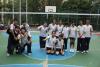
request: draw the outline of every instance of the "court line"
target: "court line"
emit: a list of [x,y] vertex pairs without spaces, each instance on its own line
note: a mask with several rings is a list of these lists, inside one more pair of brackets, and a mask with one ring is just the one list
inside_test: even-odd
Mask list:
[[[87,66],[83,66],[71,65],[59,64],[48,64],[48,66],[51,65],[55,65],[53,66],[58,65],[66,67],[64,66],[68,67],[72,67],[70,66],[75,67],[85,67]],[[15,65],[43,65],[41,64],[7,64],[5,65],[0,65],[0,67],[10,66]]]

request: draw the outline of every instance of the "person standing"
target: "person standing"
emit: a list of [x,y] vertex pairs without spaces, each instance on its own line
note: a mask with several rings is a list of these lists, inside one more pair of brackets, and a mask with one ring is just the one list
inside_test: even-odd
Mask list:
[[80,23],[80,24],[77,29],[78,34],[77,45],[77,52],[79,52],[83,53],[85,46],[85,35],[84,37],[85,31],[84,32],[85,29],[83,23],[83,21],[81,19],[79,23]]
[[57,27],[56,22],[56,20],[54,18],[53,23],[50,23],[48,27],[49,32],[48,30],[50,36],[54,30],[55,32],[56,30],[56,25]]
[[8,27],[7,32],[8,36],[9,34],[8,39],[7,52],[7,56],[13,55],[14,48],[15,40],[16,38],[14,32],[16,24],[15,26],[15,20],[13,20],[9,26],[9,29]]
[[65,24],[64,28],[63,29],[62,33],[64,37],[64,50],[67,50],[67,46],[69,35],[69,29],[68,24]]
[[77,34],[77,28],[73,22],[70,27],[69,31],[70,43],[70,52],[75,52],[75,41]]
[[39,35],[40,39],[39,37],[40,41],[40,48],[45,48],[46,41],[43,40],[47,37],[47,32],[48,28],[46,23],[44,23],[44,24],[38,27],[38,29],[40,32],[40,37]]
[[84,25],[85,29],[85,51],[83,52],[88,52],[89,48],[90,40],[92,35],[93,29],[92,25],[90,25],[90,20],[87,19],[86,22],[85,27]]
[[59,36],[62,32],[63,31],[63,27],[62,20],[60,20],[59,23],[56,28],[56,36],[59,37]]

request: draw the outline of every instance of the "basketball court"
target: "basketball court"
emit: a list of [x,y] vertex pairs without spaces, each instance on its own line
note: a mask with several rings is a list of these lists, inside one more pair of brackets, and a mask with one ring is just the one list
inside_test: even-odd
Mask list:
[[0,52],[0,67],[23,67],[21,66],[28,67],[26,66],[33,67],[56,67],[54,66],[61,67],[98,67],[100,66],[99,62],[100,58],[99,59],[100,52],[98,51],[100,51],[99,47],[100,35],[96,34],[98,35],[94,34],[91,40],[90,46],[90,50],[89,53],[85,54],[77,53],[71,53],[68,51],[66,51],[64,56],[58,55],[59,56],[53,55],[47,55],[45,51],[46,50],[41,50],[39,47],[39,41],[38,43],[39,39],[39,33],[37,32],[31,32],[33,44],[32,45],[32,55],[28,55],[25,53],[22,55],[18,55],[14,54],[14,55],[8,57],[7,58],[6,53],[5,49],[6,50],[8,35],[4,32],[0,32],[0,49],[1,47]]
[[[90,13],[86,13],[76,10],[76,13],[74,10],[70,11],[69,9],[64,11],[60,11],[58,7],[60,5],[56,6],[54,2],[49,4],[51,4],[53,5],[48,6],[44,4],[48,4],[46,3],[42,3],[42,1],[46,1],[44,0],[40,0],[41,3],[39,5],[38,2],[38,0],[5,0],[0,0],[0,24],[8,27],[9,23],[10,25],[10,20],[15,19],[17,20],[18,24],[19,25],[21,26],[24,22],[28,22],[32,29],[29,31],[31,31],[32,39],[32,53],[31,55],[27,55],[26,50],[25,51],[22,55],[18,55],[15,53],[12,55],[8,57],[6,56],[7,52],[8,34],[6,33],[6,29],[2,31],[0,29],[0,67],[100,67],[100,31],[99,33],[100,25],[100,8],[98,9],[96,13],[91,13],[91,10]],[[68,40],[67,51],[66,50],[64,56],[60,55],[50,55],[46,54],[46,51],[42,49],[40,49],[39,38],[39,31],[37,29],[38,26],[43,24],[44,22],[51,23],[53,19],[57,18],[55,19],[57,20],[61,20],[65,23],[67,23],[69,24],[74,21],[77,26],[79,21],[79,20],[83,20],[83,21],[87,19],[87,18],[91,20],[91,22],[95,22],[90,24],[93,25],[94,31],[96,31],[93,35],[90,42],[90,46],[89,53],[83,53],[85,54],[75,52],[73,53],[69,52],[70,48],[70,43],[69,45],[70,40]],[[64,6],[66,6],[68,4],[70,0],[61,0],[63,1],[62,3],[66,2],[65,3]],[[77,46],[77,39],[75,42],[75,49]],[[50,0],[46,0],[49,3],[50,1]],[[35,3],[38,4],[38,5],[34,5]],[[84,10],[86,12],[88,11],[86,9],[86,11]],[[73,1],[72,4],[73,6]],[[92,0],[94,1],[96,0]],[[55,0],[52,0],[53,1]],[[85,5],[85,2],[84,3]],[[8,8],[10,9],[7,9]],[[32,9],[34,10],[31,10]],[[38,11],[35,11],[36,10]],[[44,11],[41,11],[42,10]]]

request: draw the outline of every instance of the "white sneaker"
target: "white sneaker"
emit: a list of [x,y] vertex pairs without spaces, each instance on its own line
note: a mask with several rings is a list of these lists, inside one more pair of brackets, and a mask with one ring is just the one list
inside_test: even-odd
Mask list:
[[71,52],[73,50],[71,49],[68,51]]
[[73,52],[73,49],[70,49],[70,52]]
[[59,52],[56,52],[56,55],[59,55]]
[[8,54],[7,52],[7,56],[10,56],[9,52]]
[[64,52],[61,54],[64,55]]
[[84,53],[86,52],[84,51],[83,51]]
[[74,48],[73,50],[72,48],[72,52],[75,52]]
[[28,53],[29,57],[31,54],[32,53]]
[[82,51],[81,53],[83,54],[85,52]]
[[90,51],[87,51],[89,50],[85,51],[87,53]]
[[70,53],[71,51],[72,53],[76,51],[75,49],[70,49]]

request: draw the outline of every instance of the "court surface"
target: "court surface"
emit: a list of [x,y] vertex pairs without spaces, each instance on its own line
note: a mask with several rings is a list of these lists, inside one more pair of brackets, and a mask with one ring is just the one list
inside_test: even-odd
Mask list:
[[[100,36],[99,34],[95,35],[97,34],[93,35],[93,36],[91,40],[90,46],[90,50],[88,54],[75,53],[71,53],[68,51],[66,51],[64,56],[58,55],[60,56],[52,55],[47,55],[45,51],[46,50],[40,50],[39,45],[39,33],[37,32],[31,32],[32,36],[32,42],[33,40],[32,49],[32,55],[28,56],[25,52],[23,55],[17,55],[15,54],[12,56],[7,57],[6,54],[7,39],[8,35],[4,32],[0,32],[0,67],[100,67],[100,43],[99,45],[100,41]],[[69,46],[68,44],[68,48],[69,50]]]

